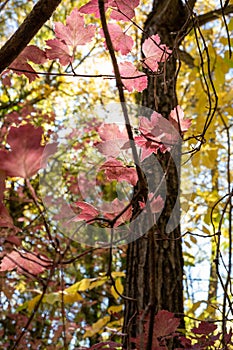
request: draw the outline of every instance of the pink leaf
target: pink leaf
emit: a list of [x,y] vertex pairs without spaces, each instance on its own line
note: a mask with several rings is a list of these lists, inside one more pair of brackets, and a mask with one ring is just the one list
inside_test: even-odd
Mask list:
[[167,151],[170,151],[172,147],[176,144],[179,138],[179,134],[170,122],[169,122],[158,113],[154,111],[149,119],[143,116],[139,117],[140,122],[139,126],[139,130],[142,134],[136,137],[135,136],[135,141],[142,149],[142,153],[141,160],[143,160],[153,153],[157,153],[159,149],[163,153]]
[[[150,207],[152,214],[158,213],[163,209],[164,205],[164,201],[160,195],[156,197],[154,197],[154,193],[150,192],[152,193],[149,193],[148,198],[150,205]],[[146,204],[143,202],[139,202],[140,208],[142,209],[146,207]]]
[[[132,19],[135,15],[135,9],[139,4],[140,0],[130,0],[132,1],[124,0],[105,0],[105,11],[109,8],[113,9],[112,10],[110,17],[113,19],[118,20],[129,21],[129,19]],[[91,14],[93,13],[98,19],[100,16],[99,11],[98,0],[91,0],[86,4],[79,9],[80,13]]]
[[97,130],[100,137],[102,141],[95,144],[95,147],[103,154],[107,157],[117,157],[123,149],[123,147],[128,141],[128,135],[125,128],[121,131],[119,128],[119,126],[113,123],[111,124],[107,124],[103,123]]
[[[110,203],[106,203],[103,205],[102,205],[101,209],[104,213],[104,217],[110,220],[112,220],[123,211],[126,207],[125,203],[117,198],[116,198]],[[132,215],[132,206],[129,206],[120,217],[119,217],[114,225],[114,227],[116,227],[120,225],[125,223],[125,222],[130,220]]]
[[80,209],[81,209],[81,213],[74,217],[71,221],[77,222],[75,221],[80,221],[84,220],[89,222],[89,223],[97,217],[99,213],[97,209],[95,207],[88,203],[80,201],[78,201],[74,203],[73,207]]
[[123,139],[128,140],[128,135],[126,129],[120,130],[119,126],[118,125],[114,123],[108,124],[103,123],[98,129],[98,133],[101,139],[104,141],[116,139]]
[[36,128],[30,124],[26,124],[19,127],[20,128],[12,127],[11,128],[7,137],[7,143],[10,145],[11,149],[10,151],[2,150],[0,152],[0,169],[6,172],[6,176],[13,176],[25,178],[29,178],[37,173],[39,169],[45,166],[46,160],[48,156],[54,153],[56,148],[56,144],[47,145],[46,148],[45,154],[43,154],[45,146],[41,146],[41,140],[43,133],[42,127]]
[[169,118],[169,120],[178,131],[181,131],[181,133],[185,132],[190,128],[191,124],[191,120],[189,119],[184,119],[184,113],[180,106],[178,104],[171,112]]
[[59,22],[55,23],[55,33],[57,38],[68,45],[69,45],[74,48],[78,46],[79,45],[85,45],[92,40],[93,37],[95,33],[95,27],[96,26],[92,25],[85,26],[84,19],[82,15],[80,15],[78,8],[74,8],[71,13],[69,17],[68,15],[66,22],[66,25],[63,25],[63,24]]
[[19,229],[15,226],[14,225],[12,217],[10,216],[4,204],[0,203],[0,227],[9,228],[16,232],[21,230]]
[[140,135],[141,136],[136,136],[134,139],[136,144],[141,148],[142,152],[140,158],[141,162],[142,161],[147,158],[152,154],[154,153],[157,154],[157,153],[160,148],[159,144],[158,144],[154,142],[149,141],[144,137]]
[[17,58],[13,62],[10,66],[9,69],[26,70],[30,72],[25,72],[15,71],[17,75],[21,75],[23,74],[28,77],[29,81],[30,82],[31,82],[37,78],[38,76],[35,71],[27,61],[31,61],[37,64],[43,64],[47,59],[44,51],[38,48],[38,47],[34,45],[30,45],[25,48]]
[[[120,73],[122,77],[122,81],[126,89],[131,93],[134,89],[139,92],[143,91],[147,86],[147,76],[143,73],[137,70],[134,65],[130,62],[123,62],[119,64]],[[129,78],[131,79],[124,79],[124,77]]]
[[[119,25],[115,24],[108,24],[108,28],[112,42],[114,50],[116,51],[120,51],[122,55],[127,55],[132,49],[134,42],[132,38],[128,35],[124,33]],[[104,34],[102,28],[100,31],[101,36],[104,37]]]
[[195,334],[208,335],[214,331],[217,327],[216,325],[205,321],[201,321],[198,327],[192,328],[192,332]]
[[56,39],[50,39],[52,40],[47,40],[46,43],[49,47],[50,45],[50,49],[46,49],[46,57],[47,55],[48,59],[53,60],[57,59],[59,60],[61,65],[67,65],[73,62],[74,59],[72,55],[72,51],[69,46],[68,46],[64,43]]
[[155,317],[154,331],[157,338],[167,336],[174,333],[177,329],[180,323],[180,319],[174,317],[174,313],[164,310],[160,310]]
[[160,42],[160,38],[158,34],[152,36],[145,40],[142,46],[142,50],[145,56],[144,63],[145,67],[150,69],[154,72],[158,70],[159,65],[157,65],[161,62],[162,62],[166,61],[172,51],[168,49],[169,48],[165,45],[161,45]]
[[4,257],[1,264],[0,269],[1,272],[6,271],[10,271],[16,268],[19,273],[23,273],[27,272],[36,275],[40,273],[41,273],[48,268],[51,263],[47,258],[41,256],[37,256],[31,253],[25,252],[12,251]]
[[55,34],[57,39],[51,40],[47,40],[46,42],[50,49],[46,49],[46,54],[49,59],[58,59],[62,65],[66,65],[74,61],[74,56],[77,46],[81,45],[85,45],[92,40],[95,33],[95,26],[91,25],[85,26],[84,19],[80,14],[78,9],[74,8],[69,17],[68,15],[65,25],[59,22],[55,22]]
[[[91,0],[86,4],[82,6],[79,10],[79,12],[86,14],[94,14],[96,18],[98,18],[100,17],[99,10],[98,0]],[[113,0],[105,0],[105,11],[110,7],[113,2]]]
[[122,162],[114,158],[111,158],[105,162],[101,167],[100,169],[104,169],[105,173],[106,176],[108,180],[117,180],[120,182],[125,180],[134,186],[136,185],[138,179],[136,170],[133,168],[129,168],[125,166],[124,166]]
[[118,10],[113,10],[110,17],[113,19],[118,20],[128,21],[134,17],[135,17],[135,9],[139,4],[140,0],[114,0],[112,6],[116,8]]

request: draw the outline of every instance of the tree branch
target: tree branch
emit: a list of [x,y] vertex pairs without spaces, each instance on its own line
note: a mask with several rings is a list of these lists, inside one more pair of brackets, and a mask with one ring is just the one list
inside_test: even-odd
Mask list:
[[222,15],[223,11],[225,15],[229,15],[229,14],[233,13],[233,5],[230,5],[222,9],[221,8],[216,10],[211,11],[202,15],[200,15],[196,17],[198,25],[201,26],[216,19],[218,19],[222,17]]
[[178,58],[189,66],[190,68],[194,68],[195,64],[194,66],[194,59],[188,52],[178,49]]
[[5,44],[0,51],[0,73],[10,65],[23,50],[32,39],[37,33],[43,25],[51,16],[54,11],[62,0],[39,0],[24,21],[12,36]]
[[189,10],[190,8],[191,12],[194,8],[196,3],[196,0],[188,0],[186,4]]
[[[201,26],[212,21],[223,17],[223,12],[225,16],[226,15],[233,13],[233,5],[228,5],[228,6],[211,11],[202,15],[200,15],[196,17],[197,25]],[[194,59],[190,54],[185,51],[178,49],[178,55],[181,61],[185,62],[190,68],[194,68]],[[188,0],[189,6],[192,1],[192,5],[195,6],[195,1],[193,0],[189,0],[189,2]]]

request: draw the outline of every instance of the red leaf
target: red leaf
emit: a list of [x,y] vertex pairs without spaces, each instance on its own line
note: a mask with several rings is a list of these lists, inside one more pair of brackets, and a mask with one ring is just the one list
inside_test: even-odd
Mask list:
[[125,127],[121,132],[118,125],[117,125],[113,123],[111,124],[102,124],[97,130],[100,137],[102,141],[95,144],[95,146],[101,153],[107,157],[116,157],[122,152],[123,148],[128,141],[128,135]]
[[138,179],[136,170],[133,168],[129,168],[125,166],[124,166],[122,162],[114,158],[111,158],[105,162],[101,167],[100,169],[104,169],[105,173],[106,176],[108,180],[117,180],[120,182],[125,180],[134,186],[136,185]]
[[59,22],[55,23],[55,34],[57,39],[51,40],[47,40],[46,42],[50,49],[46,49],[46,54],[49,59],[58,59],[62,65],[66,65],[73,62],[76,49],[78,45],[85,45],[92,40],[95,33],[95,26],[91,25],[85,26],[84,19],[80,14],[78,9],[74,8],[70,15],[66,20],[66,26]]
[[[131,93],[134,89],[139,92],[143,91],[147,86],[147,77],[145,73],[138,71],[132,63],[127,61],[119,64],[119,67],[120,73],[122,77],[122,81],[126,89]],[[130,79],[124,79],[124,77],[127,78],[132,78]]]
[[169,118],[169,120],[178,131],[185,132],[190,128],[191,124],[191,119],[184,119],[184,113],[180,106],[178,104],[171,112]]
[[[100,17],[99,10],[98,0],[91,0],[86,4],[82,6],[79,10],[79,12],[86,14],[94,14],[96,18],[98,18]],[[113,2],[113,0],[105,0],[105,11],[110,7]]]
[[160,145],[154,142],[149,141],[144,137],[140,135],[141,136],[136,136],[134,139],[136,144],[141,148],[142,152],[140,158],[141,162],[142,161],[148,157],[153,153],[157,154],[158,150],[159,148],[160,150]]
[[10,66],[9,68],[12,69],[26,70],[30,72],[25,72],[15,71],[17,75],[21,75],[23,74],[28,77],[29,81],[30,82],[31,82],[37,78],[38,76],[35,71],[27,61],[31,61],[37,64],[43,64],[47,59],[44,51],[38,48],[38,47],[34,45],[30,45],[25,48],[17,58],[13,62]]
[[139,130],[142,135],[135,137],[135,141],[142,149],[142,153],[141,160],[143,160],[149,156],[150,154],[155,153],[159,150],[163,153],[167,151],[170,151],[172,147],[176,144],[179,138],[179,133],[175,129],[171,123],[169,122],[158,113],[154,111],[149,119],[145,117],[139,117],[140,122],[139,126]]
[[0,267],[0,271],[2,272],[6,271],[10,271],[16,268],[18,273],[23,273],[27,272],[36,275],[43,272],[46,268],[47,270],[51,263],[47,258],[41,256],[41,257],[35,255],[31,253],[23,252],[13,251],[3,257]]
[[7,143],[10,145],[11,149],[10,151],[2,150],[0,152],[0,166],[1,170],[5,171],[7,176],[16,177],[29,178],[35,174],[36,174],[39,169],[45,166],[46,160],[48,156],[54,153],[56,148],[56,144],[47,145],[46,148],[45,153],[43,154],[45,146],[40,145],[43,132],[42,127],[36,128],[30,124],[26,124],[19,127],[20,128],[12,127],[11,128],[7,137]]
[[90,350],[104,350],[109,349],[114,350],[118,349],[122,347],[122,344],[111,341],[107,341],[105,342],[101,342],[97,344],[91,346]]
[[[118,20],[129,21],[129,19],[132,19],[135,15],[135,9],[139,4],[140,0],[130,0],[132,1],[124,0],[105,0],[105,11],[109,8],[113,9],[112,10],[110,17],[113,19]],[[79,9],[80,13],[91,14],[93,13],[98,19],[100,17],[99,10],[98,0],[91,0],[86,4]]]
[[119,20],[128,21],[134,17],[135,17],[135,9],[139,4],[140,0],[115,0],[117,1],[113,1],[112,7],[116,7],[117,11],[115,10],[113,10],[110,16],[112,19]]
[[[104,213],[104,217],[110,220],[112,220],[123,211],[126,207],[125,203],[117,198],[116,198],[110,203],[106,203],[103,205],[102,205],[101,209]],[[116,227],[120,225],[126,223],[124,222],[129,221],[132,215],[132,206],[129,206],[120,217],[119,217],[114,225],[114,227]]]
[[[128,35],[124,33],[119,25],[115,24],[108,24],[108,28],[112,42],[114,50],[116,51],[120,51],[122,55],[127,55],[132,49],[134,42],[132,38]],[[104,37],[104,34],[102,28],[100,31],[101,36]]]
[[73,207],[78,207],[76,208],[81,209],[81,213],[76,216],[72,219],[70,220],[75,222],[84,220],[89,222],[87,223],[89,223],[97,217],[99,213],[97,209],[95,207],[88,203],[80,201],[78,201],[73,204]]
[[0,227],[9,228],[15,232],[20,231],[16,226],[14,226],[12,217],[9,214],[5,206],[1,203],[0,204]]
[[61,65],[67,65],[73,62],[73,59],[72,52],[71,48],[64,43],[56,39],[50,39],[52,40],[47,40],[46,43],[49,47],[50,45],[50,49],[46,49],[46,54],[48,58],[48,59],[52,60],[59,59]]
[[[153,194],[152,192],[148,194],[148,198],[150,203],[150,207],[152,214],[158,213],[163,209],[164,205],[164,201],[160,195],[156,197],[154,197],[154,192]],[[146,207],[146,204],[143,202],[141,202],[139,201],[140,208],[142,209]]]
[[198,327],[192,328],[192,332],[195,334],[208,335],[214,331],[217,327],[216,325],[205,321],[201,321]]
[[174,313],[164,310],[160,310],[155,317],[154,331],[157,338],[167,336],[174,333],[177,329],[180,323],[180,319],[174,317]]
[[172,51],[168,49],[168,48],[165,44],[161,45],[160,42],[160,38],[158,34],[152,36],[145,40],[142,46],[142,50],[145,56],[144,62],[144,66],[147,68],[151,69],[153,72],[158,70],[159,65],[157,63],[162,62],[166,61]]

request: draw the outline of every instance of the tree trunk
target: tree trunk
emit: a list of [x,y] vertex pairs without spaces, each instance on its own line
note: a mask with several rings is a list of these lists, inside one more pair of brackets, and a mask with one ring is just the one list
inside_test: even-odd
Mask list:
[[[127,349],[135,349],[130,339],[134,338],[141,339],[140,344],[137,348],[144,349],[152,349],[153,339],[153,328],[154,316],[158,311],[163,309],[174,313],[181,318],[180,328],[184,328],[183,313],[183,262],[180,232],[180,224],[179,185],[181,144],[177,144],[172,153],[158,154],[156,158],[161,166],[154,164],[153,155],[145,160],[142,165],[146,171],[148,181],[154,183],[153,189],[155,193],[158,187],[166,187],[166,198],[164,208],[157,222],[147,233],[143,235],[144,219],[135,229],[142,237],[128,245],[127,253],[126,282],[125,292],[127,296],[137,301],[125,301],[124,331],[127,335],[125,345]],[[161,68],[161,74],[155,75],[149,75],[148,87],[143,94],[142,105],[158,112],[167,119],[172,109],[177,106],[176,85],[176,62],[175,51],[177,34],[185,23],[188,12],[180,0],[158,0],[153,3],[153,8],[145,24],[143,41],[150,35],[159,34],[162,43],[173,49],[173,53],[167,62]],[[143,324],[149,318],[148,335],[145,341]],[[177,340],[172,340],[168,346],[171,349],[179,345]]]

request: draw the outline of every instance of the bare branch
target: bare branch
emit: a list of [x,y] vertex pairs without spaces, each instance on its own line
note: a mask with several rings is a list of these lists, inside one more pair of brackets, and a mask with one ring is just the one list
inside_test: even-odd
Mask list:
[[193,68],[195,66],[194,63],[194,59],[188,52],[178,49],[178,58],[185,63],[191,68]]
[[222,8],[215,10],[209,12],[202,15],[197,16],[198,25],[201,26],[216,19],[218,19],[222,17],[222,13],[226,14],[224,15],[228,15],[232,13],[233,13],[233,5],[230,5],[225,8],[222,9]]
[[43,25],[51,16],[54,11],[62,0],[39,0],[24,21],[17,30],[1,49],[0,52],[0,73],[10,65],[23,50],[32,39],[37,33]]
[[191,9],[191,12],[194,8],[196,3],[196,0],[188,0],[187,3],[187,5],[190,11]]

